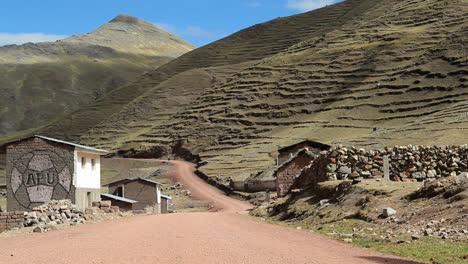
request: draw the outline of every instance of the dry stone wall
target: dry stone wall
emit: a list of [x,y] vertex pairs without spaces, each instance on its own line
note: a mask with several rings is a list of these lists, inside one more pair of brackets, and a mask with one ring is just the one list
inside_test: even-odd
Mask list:
[[339,146],[333,148],[328,151],[322,151],[311,163],[304,167],[301,172],[296,175],[294,182],[288,191],[295,189],[301,189],[319,182],[328,181],[358,179],[384,179],[384,160],[386,156],[388,160],[389,180],[406,182],[413,181],[422,181],[460,175],[462,173],[468,171],[468,145],[448,146],[409,146],[397,146],[380,150],[368,150],[360,148]]
[[382,150],[371,150],[359,149],[352,147],[349,148],[341,146],[332,149],[329,153],[329,164],[327,170],[329,179],[368,178],[383,178],[384,174],[383,168],[384,162],[384,156],[388,156],[390,179],[394,181],[422,181],[426,179],[433,179],[451,176],[455,176],[467,171],[468,157],[468,145],[452,146],[396,146],[392,148],[386,148]]

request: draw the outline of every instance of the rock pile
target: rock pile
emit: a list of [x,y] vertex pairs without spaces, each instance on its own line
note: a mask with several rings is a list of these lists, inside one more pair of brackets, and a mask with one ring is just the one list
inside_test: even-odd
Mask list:
[[462,172],[468,171],[468,145],[452,146],[409,146],[396,146],[392,148],[386,148],[382,150],[370,150],[339,146],[328,151],[329,161],[327,172],[330,179],[367,178],[383,178],[384,174],[383,168],[384,160],[384,156],[388,156],[389,164],[390,179],[394,181],[420,181],[458,175]]
[[111,201],[97,201],[92,203],[92,207],[85,210],[85,214],[88,215],[93,215],[105,213],[118,213],[120,212],[120,208],[117,206],[113,206],[111,205]]
[[84,214],[76,208],[76,205],[72,204],[71,200],[53,200],[48,203],[34,208],[33,207],[33,211],[24,213],[24,219],[23,226],[27,227],[34,226],[38,226],[45,227],[47,230],[50,226],[54,226],[59,224],[70,223],[70,225],[75,225],[83,223],[87,220],[84,219]]

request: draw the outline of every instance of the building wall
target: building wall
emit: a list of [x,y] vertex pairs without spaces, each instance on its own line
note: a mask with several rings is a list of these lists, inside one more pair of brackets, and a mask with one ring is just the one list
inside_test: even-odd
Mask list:
[[75,195],[75,203],[78,209],[84,211],[86,208],[91,207],[91,203],[94,201],[101,201],[100,195],[101,193],[100,188],[76,188]]
[[268,190],[275,190],[276,188],[276,180],[274,179],[265,179],[267,180],[263,180],[247,181],[249,182],[243,181],[233,181],[230,183],[230,187],[237,191],[250,192],[260,192]]
[[314,159],[307,154],[297,156],[294,160],[289,162],[285,164],[277,170],[275,174],[276,178],[276,189],[279,197],[285,196],[294,182],[296,178],[307,165]]
[[13,143],[7,146],[6,155],[7,211],[28,211],[37,206],[48,202],[53,199],[57,200],[64,199],[70,199],[74,204],[75,200],[75,188],[73,184],[75,171],[74,160],[74,147],[69,145],[52,142],[39,138],[31,138]]
[[155,185],[144,181],[138,180],[128,182],[124,184],[124,197],[133,200],[138,201],[138,203],[134,204],[133,207],[134,210],[144,210],[147,206],[154,207],[158,207],[158,194],[157,189]]
[[[75,179],[76,179],[75,186],[78,188],[100,188],[101,184],[100,180],[101,178],[101,173],[100,156],[96,154],[78,150],[76,150],[75,153],[76,174]],[[82,163],[83,159],[86,162]],[[93,164],[93,160],[94,162],[94,167]]]
[[23,226],[24,218],[24,212],[22,211],[14,211],[12,212],[0,212],[0,233],[7,230],[20,226]]

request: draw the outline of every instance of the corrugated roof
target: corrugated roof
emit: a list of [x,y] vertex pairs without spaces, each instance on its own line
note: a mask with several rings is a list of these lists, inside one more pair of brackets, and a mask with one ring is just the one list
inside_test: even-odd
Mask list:
[[128,203],[137,203],[137,201],[133,200],[118,196],[110,194],[104,193],[106,194],[102,194],[100,195],[111,199],[112,199]]

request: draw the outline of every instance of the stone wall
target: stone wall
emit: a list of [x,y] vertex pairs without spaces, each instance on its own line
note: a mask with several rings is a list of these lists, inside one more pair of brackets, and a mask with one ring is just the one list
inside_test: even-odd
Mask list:
[[49,141],[39,138],[30,138],[7,145],[6,155],[7,205],[8,211],[30,211],[35,207],[53,200],[70,199],[74,204],[75,200],[75,187],[73,186],[74,164],[74,147],[67,145]]
[[330,180],[330,175],[327,174],[328,165],[330,161],[328,152],[323,152],[315,158],[312,162],[301,171],[299,175],[294,182],[291,187],[291,189],[299,189],[325,181]]
[[276,179],[276,187],[278,196],[282,197],[282,196],[286,195],[290,188],[293,184],[297,176],[306,166],[310,164],[315,157],[315,155],[306,151],[300,151],[297,156],[286,162],[280,167],[275,171],[274,176]]
[[11,212],[0,212],[0,232],[6,231],[16,227],[21,227],[23,226],[24,218],[24,212],[22,211],[15,211]]
[[[339,146],[333,148],[328,151],[323,151],[310,163],[303,166],[299,171],[297,166],[284,177],[287,179],[280,193],[283,196],[293,189],[301,189],[319,182],[363,178],[361,179],[384,178],[383,163],[384,165],[384,156],[387,156],[389,161],[389,172],[390,180],[395,181],[423,181],[429,179],[436,179],[451,176],[456,176],[463,172],[468,172],[468,145],[437,147],[439,146],[396,146],[392,148],[386,148],[382,150],[370,150]],[[289,183],[290,179],[295,179],[292,184]]]
[[340,179],[355,178],[383,178],[383,159],[386,155],[389,160],[390,179],[394,181],[422,181],[426,179],[431,179],[457,175],[467,171],[468,157],[468,145],[454,146],[396,146],[392,148],[386,148],[382,150],[371,150],[359,149],[352,147],[349,148],[340,146],[332,149],[329,153],[330,162],[328,172],[332,178]]

